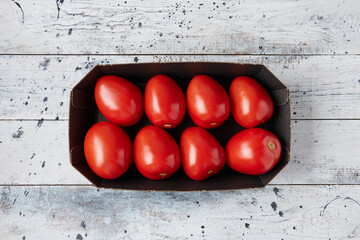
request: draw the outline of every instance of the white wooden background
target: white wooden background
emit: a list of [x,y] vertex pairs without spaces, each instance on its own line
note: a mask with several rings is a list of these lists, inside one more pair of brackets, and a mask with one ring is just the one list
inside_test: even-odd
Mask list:
[[[197,1],[163,0],[155,1],[137,0],[107,1],[85,0],[0,0],[0,239],[253,239],[360,239],[360,0],[320,0],[316,1],[264,0],[229,0]],[[69,91],[95,64],[106,63],[156,62],[175,62],[179,61],[210,61],[264,64],[290,88],[292,115],[292,155],[290,164],[265,189],[209,192],[144,192],[95,189],[69,164],[67,135]]]

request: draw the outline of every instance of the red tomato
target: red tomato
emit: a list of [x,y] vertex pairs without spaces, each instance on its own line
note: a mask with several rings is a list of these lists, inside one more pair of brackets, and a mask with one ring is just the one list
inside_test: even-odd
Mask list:
[[231,138],[227,144],[225,150],[226,150],[227,162],[230,167],[238,172],[250,175],[261,175],[271,170],[277,163],[281,155],[281,144],[278,138],[272,133],[266,130],[258,128],[250,128],[252,129],[247,129],[240,132]]
[[186,95],[187,101],[187,106],[189,114],[194,123],[200,127],[208,129],[214,128],[220,126],[228,117],[230,113],[230,103],[229,98],[226,92],[222,86],[216,81],[210,77],[205,75],[196,75],[191,81],[188,86]]
[[95,87],[95,100],[98,107],[100,111],[106,118],[112,122],[122,126],[129,126],[133,125],[140,120],[142,116],[144,111],[143,102],[143,97],[141,92],[137,86],[131,82],[123,78],[116,76],[110,75],[99,78]]
[[158,180],[167,178],[177,171],[180,166],[181,162],[181,157],[180,150],[178,145],[172,136],[163,129],[154,125],[150,125],[145,127],[139,131],[134,141],[134,160],[137,168],[142,175],[152,180]]
[[255,80],[249,77],[245,76],[241,76],[234,79],[230,87],[229,92],[231,103],[231,112],[234,119],[242,126],[248,128],[254,127],[263,124],[269,120],[272,116],[274,111],[274,105],[272,100],[270,96],[266,90]]
[[186,129],[183,133],[181,137],[181,145],[182,159],[183,167],[186,173],[191,179],[196,180],[204,180],[217,173],[222,169],[226,162],[225,155],[225,151],[217,140],[210,133],[203,129],[198,127],[191,127]]
[[151,122],[155,125],[165,128],[174,128],[180,124],[185,115],[186,109],[186,104],[184,95],[180,87],[174,80],[169,77],[165,75],[157,75],[150,79],[146,86],[145,91],[144,99],[145,105],[145,110],[146,114]]
[[94,173],[103,178],[108,179],[113,179],[117,178],[126,172],[132,162],[132,148],[131,141],[126,132],[116,125],[109,122],[98,122],[89,129],[86,135],[84,143],[84,152],[88,164]]

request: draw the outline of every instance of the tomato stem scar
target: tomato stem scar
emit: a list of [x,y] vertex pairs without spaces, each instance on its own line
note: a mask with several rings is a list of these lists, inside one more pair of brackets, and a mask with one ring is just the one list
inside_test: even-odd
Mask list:
[[171,127],[171,124],[165,124],[162,126],[167,127]]
[[210,170],[209,169],[208,174],[210,174],[214,171],[212,170]]
[[274,143],[270,141],[268,144],[268,146],[270,150],[274,150],[275,148],[275,144]]
[[216,125],[218,123],[216,122],[212,123],[209,124],[211,125]]
[[160,173],[159,175],[160,177],[164,177],[168,174],[166,173]]

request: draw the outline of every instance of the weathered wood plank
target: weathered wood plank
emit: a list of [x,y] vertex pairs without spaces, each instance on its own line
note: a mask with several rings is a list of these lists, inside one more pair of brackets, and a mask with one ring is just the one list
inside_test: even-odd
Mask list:
[[0,122],[0,148],[1,156],[0,158],[1,168],[0,184],[32,184],[36,183],[49,184],[79,184],[83,183],[88,184],[88,181],[70,165],[68,149],[68,121],[43,121],[4,121]]
[[220,56],[145,56],[135,56],[0,56],[0,102],[1,106],[0,113],[0,119],[38,119],[42,118],[49,119],[68,119],[68,102],[70,89],[96,64],[117,63],[154,62],[216,61],[221,62],[256,63],[265,64],[282,81],[289,87],[291,96],[292,119],[347,119],[360,118],[360,74],[358,70],[360,63],[360,56]]
[[271,182],[281,184],[346,184],[360,184],[360,163],[359,158],[360,128],[360,121],[356,120],[352,121],[347,120],[343,121],[329,121],[325,120],[317,121],[312,120],[306,121],[301,121],[294,120],[292,123],[292,137],[291,161],[288,166]]
[[334,1],[321,0],[317,1],[261,1],[244,0],[210,1],[162,0],[155,3],[140,0],[128,1],[105,2],[92,0],[84,1],[42,1],[2,1],[0,8],[0,43],[0,53],[5,54],[128,54],[191,54],[195,53],[214,54],[271,54],[359,54],[360,22],[360,2],[356,0]]
[[[273,180],[272,184],[360,184],[360,168],[359,153],[360,131],[360,121],[338,120],[320,120],[298,121],[294,120],[292,124],[292,150],[291,161],[287,167]],[[0,184],[90,184],[87,180],[79,173],[70,166],[68,155],[68,121],[46,121],[42,122],[32,121],[0,121],[0,149],[1,155]]]
[[360,186],[272,186],[264,189],[236,191],[179,193],[180,192],[151,192],[119,191],[98,189],[91,187],[1,187],[0,212],[0,224],[2,228],[0,235],[1,239],[44,239],[50,237],[54,239],[203,239],[357,239],[360,234]]

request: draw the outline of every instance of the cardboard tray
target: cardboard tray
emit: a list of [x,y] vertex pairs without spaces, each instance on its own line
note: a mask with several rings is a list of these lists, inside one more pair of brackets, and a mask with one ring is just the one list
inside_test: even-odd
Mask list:
[[[264,65],[204,62],[185,62],[183,63],[151,63],[131,64],[99,65],[93,68],[72,90],[70,96],[69,127],[69,148],[71,165],[97,187],[116,189],[172,191],[232,190],[263,187],[267,184],[286,166],[290,159],[290,132],[291,126],[289,92],[286,86],[281,83]],[[194,76],[200,74],[209,75],[216,80],[228,91],[231,82],[235,77],[243,75],[256,79],[271,95],[275,105],[274,114],[270,121],[260,127],[273,132],[279,139],[282,145],[282,153],[278,164],[268,173],[258,176],[251,176],[238,173],[227,166],[217,174],[204,181],[194,181],[187,177],[181,167],[175,174],[168,179],[159,181],[151,181],[141,175],[133,164],[124,175],[114,180],[102,179],[93,173],[87,163],[84,155],[83,144],[85,136],[89,128],[98,121],[106,120],[104,116],[99,112],[94,99],[94,90],[97,79],[105,75],[115,75],[123,77],[135,83],[143,93],[148,80],[158,74],[165,74],[171,77],[178,83],[185,93],[187,85]],[[224,148],[229,139],[244,128],[237,124],[231,115],[221,127],[209,130],[217,139]],[[195,126],[187,112],[185,118],[179,126],[173,129],[167,130],[179,144],[181,134],[188,126]],[[128,133],[129,137],[133,141],[138,131],[143,127],[151,124],[145,114],[136,125],[122,128]]]

